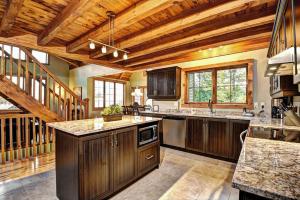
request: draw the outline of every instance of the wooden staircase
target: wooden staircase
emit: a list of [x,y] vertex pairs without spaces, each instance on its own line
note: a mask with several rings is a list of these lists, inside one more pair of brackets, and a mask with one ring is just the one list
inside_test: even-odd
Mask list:
[[[88,118],[88,100],[82,100],[61,81],[33,56],[29,50],[28,50],[19,46],[18,59],[13,58],[13,47],[10,48],[10,52],[4,51],[4,44],[0,48],[1,52],[0,75],[0,91],[1,95],[9,98],[17,104],[25,109],[36,117],[38,117],[46,122],[70,120],[75,120]],[[21,60],[21,54],[22,50],[25,54],[25,60]]]

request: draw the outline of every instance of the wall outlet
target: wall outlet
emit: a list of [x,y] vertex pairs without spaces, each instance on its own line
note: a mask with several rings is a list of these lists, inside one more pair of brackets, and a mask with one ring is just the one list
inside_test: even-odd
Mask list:
[[258,102],[254,102],[254,110],[258,110],[258,106],[259,108],[258,103]]

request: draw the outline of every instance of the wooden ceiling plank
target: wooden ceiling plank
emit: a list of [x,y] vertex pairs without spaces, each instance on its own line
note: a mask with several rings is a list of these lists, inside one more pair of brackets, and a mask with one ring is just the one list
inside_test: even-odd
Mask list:
[[154,61],[172,57],[181,55],[187,53],[189,53],[201,50],[210,48],[214,48],[216,46],[222,46],[227,45],[233,43],[255,39],[265,37],[270,37],[271,33],[272,32],[265,32],[263,33],[262,33],[251,35],[244,37],[231,39],[219,42],[214,43],[209,45],[203,46],[198,46],[189,48],[185,48],[182,50],[178,50],[174,52],[170,53],[167,53],[162,55],[149,58],[141,60],[141,61],[134,62],[124,66],[127,67],[132,67]]
[[2,17],[0,28],[0,35],[3,35],[10,31],[14,24],[20,10],[23,4],[24,0],[11,0],[7,2],[9,3],[8,4],[3,16]]
[[69,53],[66,51],[66,47],[60,46],[54,46],[56,47],[48,46],[41,46],[37,44],[37,37],[32,35],[24,35],[20,36],[10,37],[8,38],[0,37],[0,43],[7,44],[9,44],[17,46],[21,46],[29,48],[34,49],[58,56],[71,59],[73,60],[77,60],[86,63],[91,64],[95,64],[100,65],[111,68],[125,71],[128,69],[126,69],[121,65],[111,63],[107,61],[92,59],[87,55],[85,54]]
[[[220,35],[221,35],[245,29],[263,25],[273,23],[275,15],[268,15],[270,16],[266,16],[248,21],[235,24],[210,31],[201,33],[187,37],[181,39],[168,42],[158,46],[150,47],[150,48],[135,52],[129,54],[129,56],[128,60],[141,56],[142,56],[155,52],[174,47],[190,43],[197,41],[206,39]],[[113,61],[113,64],[119,62],[124,60],[122,58],[118,58]]]
[[162,60],[158,61],[148,64],[144,64],[136,66],[131,68],[132,71],[142,71],[146,69],[152,69],[159,68],[163,66],[171,65],[181,63],[200,60],[219,56],[223,56],[233,54],[251,51],[266,48],[268,48],[269,42],[269,38],[265,38],[264,41],[258,43],[257,40],[253,41],[251,41],[251,45],[248,40],[245,44],[245,42],[241,42],[233,44],[227,45],[230,50],[228,51],[223,52],[217,55],[205,55],[201,56],[198,52],[192,53],[188,53],[188,54],[177,57],[173,57],[166,60]]
[[[138,22],[139,21],[165,9],[171,6],[174,0],[142,0],[136,4],[125,11],[117,15],[115,19],[115,33]],[[107,38],[109,34],[108,23],[107,21],[98,27],[90,31],[86,34],[80,37],[68,45],[67,48],[68,52],[74,52],[88,45],[88,38],[99,40]],[[180,0],[178,1],[184,1]]]
[[49,43],[52,39],[54,39],[59,32],[67,27],[72,23],[81,15],[90,8],[92,4],[90,3],[93,1],[87,0],[74,0],[66,6],[60,14],[55,17],[52,21],[44,30],[39,36],[38,39],[38,44],[41,45],[45,45]]
[[236,1],[229,1],[225,3],[218,5],[208,9],[201,12],[198,12],[180,19],[172,21],[172,22],[164,24],[153,29],[150,29],[134,37],[125,40],[118,43],[119,48],[127,48],[132,47],[136,45],[142,44],[143,42],[152,40],[163,36],[195,25],[205,21],[213,19],[222,15],[226,15],[234,13],[243,10],[248,9],[246,8],[257,6],[271,1],[269,0],[240,0]]

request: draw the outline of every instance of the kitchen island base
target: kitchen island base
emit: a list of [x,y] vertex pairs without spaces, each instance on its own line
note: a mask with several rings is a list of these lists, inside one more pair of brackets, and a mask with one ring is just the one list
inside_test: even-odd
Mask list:
[[159,167],[159,151],[160,149],[158,140],[141,147],[137,146],[137,126],[133,126],[115,130],[90,134],[78,137],[56,129],[56,175],[57,197],[62,200],[97,199],[104,199],[114,194],[124,188],[155,168]]

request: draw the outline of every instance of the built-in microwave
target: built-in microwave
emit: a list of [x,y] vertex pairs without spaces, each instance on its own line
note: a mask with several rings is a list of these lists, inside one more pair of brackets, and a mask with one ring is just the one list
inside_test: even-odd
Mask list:
[[150,143],[157,140],[158,138],[158,127],[155,123],[154,125],[150,124],[149,125],[141,127],[138,128],[138,146],[142,146],[146,144]]

